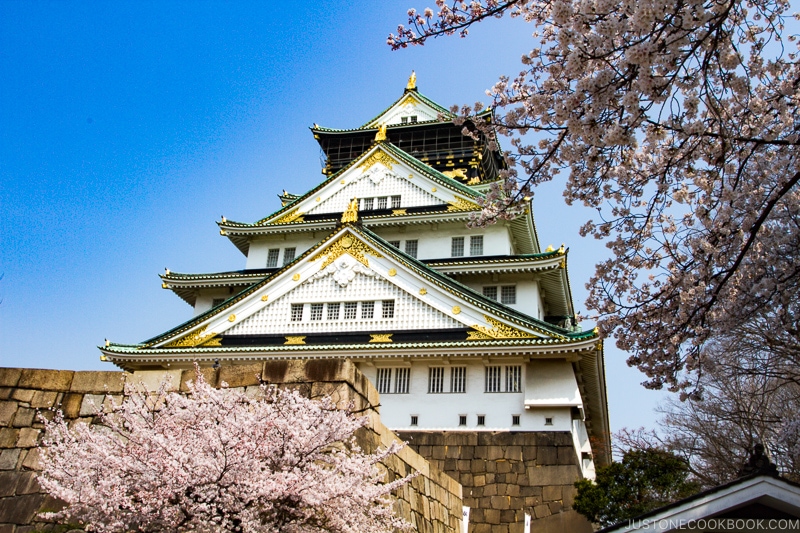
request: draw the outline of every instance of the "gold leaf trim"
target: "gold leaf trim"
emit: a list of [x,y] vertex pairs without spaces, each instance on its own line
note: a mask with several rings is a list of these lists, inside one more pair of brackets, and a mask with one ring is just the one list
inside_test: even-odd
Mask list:
[[396,276],[397,272],[396,269],[392,268],[390,268],[388,272],[388,274],[391,278],[392,277]]
[[533,335],[522,331],[518,329],[503,323],[488,316],[484,315],[485,320],[493,326],[492,328],[478,325],[473,325],[472,328],[492,338],[498,339],[519,338],[530,338],[534,337]]
[[268,301],[268,297],[269,298],[267,294],[265,294],[261,297],[261,301],[265,302]]
[[389,343],[393,342],[392,337],[393,334],[390,333],[386,334],[370,334],[371,338],[369,343]]
[[306,336],[286,336],[285,338],[286,340],[284,344],[287,345],[306,345],[305,340]]
[[297,221],[298,222],[302,222],[304,213],[300,212],[299,208],[295,208],[287,213],[281,217],[270,223],[273,224],[283,224]]
[[427,289],[425,288],[420,288],[419,290],[419,294],[422,295],[426,295],[427,293]]
[[457,315],[461,313],[461,309],[460,306],[454,306],[452,309],[452,313]]
[[382,150],[379,149],[365,160],[359,167],[362,171],[367,169],[376,163],[380,163],[387,167],[387,168],[392,169],[394,164],[398,164],[398,161]]
[[468,211],[477,210],[481,207],[477,204],[461,198],[457,198],[453,201],[448,203],[448,212],[459,211]]
[[326,256],[319,270],[323,270],[329,265],[345,253],[349,254],[365,266],[369,267],[368,259],[365,256],[365,252],[377,258],[384,257],[377,251],[368,246],[361,241],[349,235],[344,235],[338,239],[312,257],[309,262],[319,260],[322,256]]
[[220,346],[220,338],[215,338],[217,334],[216,333],[204,334],[208,326],[203,326],[203,327],[181,338],[171,342],[165,345],[166,348],[185,347],[193,347],[202,345],[211,346]]
[[467,173],[466,175],[467,170],[463,168],[454,169],[452,170],[444,171],[441,173],[452,179],[467,179]]
[[466,340],[485,340],[493,338],[479,331],[473,331],[475,330],[471,331],[466,332],[468,335]]
[[300,275],[301,274],[297,273],[293,275],[292,280],[296,282],[300,280]]
[[405,215],[407,214],[406,209],[396,209],[392,211],[392,215]]

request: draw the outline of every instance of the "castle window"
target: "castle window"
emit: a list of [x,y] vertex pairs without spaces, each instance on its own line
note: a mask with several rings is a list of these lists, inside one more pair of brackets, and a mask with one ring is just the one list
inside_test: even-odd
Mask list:
[[390,319],[394,318],[394,300],[384,300],[381,305],[382,315],[382,319]]
[[477,426],[485,426],[485,415],[477,415]]
[[296,252],[296,248],[294,247],[284,248],[284,252],[283,265],[286,265],[290,263],[294,260]]
[[324,304],[318,303],[314,303],[316,304],[311,304],[310,309],[310,320],[315,321],[322,320]]
[[513,415],[512,416],[512,426],[519,426],[520,424],[520,416],[519,414],[515,414]]
[[466,426],[467,424],[467,415],[462,414],[460,415],[459,416],[459,426]]
[[410,256],[416,258],[418,250],[418,240],[407,240],[405,243],[405,253]]
[[409,117],[405,116],[407,117],[401,117],[401,123],[403,124],[407,124],[409,119]]
[[291,304],[291,309],[290,320],[293,322],[297,322],[302,321],[303,310],[304,304]]
[[374,198],[365,198],[362,200],[363,206],[362,210],[367,211],[372,210],[373,206]]
[[505,369],[506,375],[505,392],[515,393],[513,392],[521,392],[521,366],[517,365],[512,366],[506,366]]
[[500,301],[504,304],[516,304],[516,286],[501,286],[501,296]]
[[484,286],[482,289],[483,295],[493,300],[497,300],[498,294],[498,290],[497,286]]
[[551,417],[545,417],[545,423],[544,425],[548,426],[552,426],[553,424],[553,418]]
[[266,266],[268,268],[274,268],[278,266],[278,263],[280,251],[280,248],[268,249],[267,263]]
[[344,320],[352,320],[356,319],[357,315],[357,311],[358,303],[356,302],[344,302]]
[[429,370],[429,376],[428,393],[443,393],[444,373],[444,367],[430,367]]
[[395,372],[395,393],[400,394],[408,394],[409,390],[410,372],[410,368],[397,368]]
[[222,304],[225,300],[225,298],[216,298],[212,300],[212,308],[214,308]]
[[410,420],[410,425],[413,426],[417,426],[418,424],[418,415],[411,415]]
[[465,393],[466,377],[466,367],[452,367],[450,375],[450,393]]
[[377,200],[377,209],[387,209],[387,197],[378,197]]
[[453,237],[451,241],[451,257],[459,257],[464,256],[464,237]]
[[377,389],[379,393],[383,394],[391,392],[391,380],[392,368],[377,368]]
[[374,318],[374,306],[375,302],[369,301],[371,302],[362,302],[361,311],[361,319],[370,319]]
[[482,235],[476,236],[470,236],[470,256],[479,256],[483,255],[483,247],[484,241]]
[[391,207],[392,209],[396,209],[400,208],[401,204],[401,196],[397,195],[390,197]]
[[418,116],[414,115],[410,116],[410,122],[413,123],[417,123],[418,121]]
[[340,315],[340,303],[327,303],[327,320],[338,320]]
[[400,248],[400,245],[401,241],[399,240],[394,240],[392,241],[388,241],[389,244],[394,247],[398,249]]
[[485,370],[485,392],[501,392],[501,375],[502,367],[496,366],[487,366]]

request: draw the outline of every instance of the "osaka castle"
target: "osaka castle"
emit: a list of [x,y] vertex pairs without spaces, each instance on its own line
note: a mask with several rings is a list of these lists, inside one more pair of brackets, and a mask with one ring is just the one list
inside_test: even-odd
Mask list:
[[[346,358],[353,362],[379,391],[382,423],[396,431],[455,431],[570,432],[583,474],[591,477],[594,467],[593,443],[607,444],[609,432],[602,342],[596,330],[581,331],[577,326],[568,276],[568,251],[565,247],[541,249],[530,200],[521,216],[478,229],[466,226],[505,165],[495,139],[466,137],[452,121],[454,115],[419,92],[413,75],[403,93],[381,113],[353,130],[313,126],[310,130],[325,155],[322,181],[310,191],[277,191],[281,208],[254,222],[218,221],[220,231],[244,257],[242,270],[201,274],[164,272],[161,284],[194,308],[192,319],[137,345],[108,343],[101,348],[103,358],[128,371],[188,367],[197,361],[204,365],[244,364],[260,360]],[[491,111],[487,110],[475,120],[489,120]]]

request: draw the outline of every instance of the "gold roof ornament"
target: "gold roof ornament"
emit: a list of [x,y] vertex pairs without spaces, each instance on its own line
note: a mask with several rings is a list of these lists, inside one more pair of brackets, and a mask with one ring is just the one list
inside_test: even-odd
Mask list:
[[386,141],[387,137],[387,126],[385,125],[379,125],[378,130],[375,137],[374,141]]
[[415,90],[416,88],[416,75],[414,70],[412,70],[412,72],[409,78],[406,89],[411,90]]
[[347,209],[343,213],[341,220],[342,223],[356,222],[358,219],[358,198],[354,197],[349,203]]

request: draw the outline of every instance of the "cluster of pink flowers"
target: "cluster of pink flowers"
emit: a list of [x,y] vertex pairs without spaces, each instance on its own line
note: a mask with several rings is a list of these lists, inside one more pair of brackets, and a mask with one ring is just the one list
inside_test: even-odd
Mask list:
[[[788,0],[533,0],[438,2],[436,17],[416,17],[388,40],[395,49],[422,43],[432,37],[464,32],[473,23],[507,14],[537,25],[533,50],[523,56],[524,72],[513,78],[503,78],[488,91],[495,114],[493,123],[474,121],[488,135],[509,135],[514,149],[507,159],[517,166],[489,196],[477,224],[489,223],[517,203],[538,183],[564,178],[565,198],[592,208],[599,214],[583,226],[583,234],[606,240],[611,256],[597,265],[587,304],[605,335],[615,335],[618,346],[632,354],[628,362],[648,375],[647,387],[691,388],[691,374],[699,368],[704,346],[720,332],[735,330],[757,313],[771,317],[771,328],[796,331],[800,282],[800,93],[797,38],[785,30],[792,17]],[[461,110],[465,117],[482,110]]]
[[187,395],[169,391],[165,382],[155,394],[140,388],[126,390],[124,401],[97,413],[98,424],[68,423],[59,416],[47,423],[39,482],[51,495],[68,503],[64,510],[50,517],[83,524],[89,529],[100,532],[158,531],[237,532],[275,531],[290,532],[387,532],[408,528],[405,522],[394,516],[389,495],[409,478],[382,483],[386,470],[379,463],[400,449],[399,443],[367,454],[357,446],[352,433],[366,424],[366,419],[336,408],[330,399],[316,401],[305,398],[295,391],[263,386],[254,391],[210,387],[199,372]]

